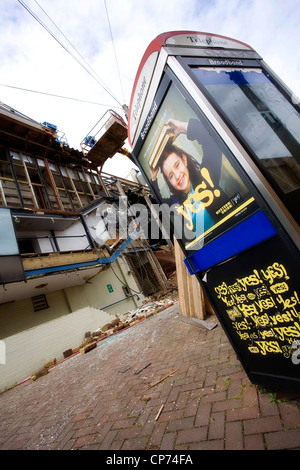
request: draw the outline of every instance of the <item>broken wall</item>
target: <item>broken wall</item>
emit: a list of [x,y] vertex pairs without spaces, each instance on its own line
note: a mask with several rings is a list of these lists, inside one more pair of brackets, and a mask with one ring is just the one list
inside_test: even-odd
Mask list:
[[103,311],[89,307],[85,307],[75,312],[73,312],[14,335],[6,337],[4,341],[6,350],[6,364],[0,364],[0,390],[13,385],[33,375],[36,370],[41,368],[48,361],[55,357],[59,360],[63,358],[63,352],[69,348],[75,348],[84,340],[84,332],[90,329],[95,329],[104,324],[112,320],[113,316]]
[[46,288],[40,290],[39,294],[45,295],[48,307],[35,312],[30,298],[0,305],[0,340],[4,341],[6,348],[6,364],[0,364],[0,390],[24,379],[54,357],[59,359],[65,350],[76,347],[84,340],[84,332],[100,328],[116,318],[116,314],[120,315],[136,308],[142,304],[145,297],[141,294],[127,298],[122,287],[130,285],[138,293],[138,288],[133,277],[128,274],[129,269],[125,259],[121,257],[105,270],[87,279],[87,283],[49,293]]

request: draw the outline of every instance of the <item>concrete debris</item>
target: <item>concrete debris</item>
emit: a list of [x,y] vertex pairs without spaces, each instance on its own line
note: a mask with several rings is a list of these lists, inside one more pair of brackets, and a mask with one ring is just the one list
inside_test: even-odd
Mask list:
[[49,361],[45,364],[44,364],[43,368],[42,368],[36,372],[32,377],[31,375],[31,379],[34,381],[43,376],[48,374],[48,372],[49,368],[54,366],[55,365],[57,361],[55,357],[54,359],[53,359]]
[[63,357],[65,358],[69,357],[73,354],[73,350],[71,349],[69,349],[63,352]]
[[138,308],[119,315],[113,318],[111,322],[104,325],[91,332],[92,331],[85,332],[83,341],[76,349],[69,349],[63,353],[65,359],[66,358],[84,349],[89,350],[89,345],[97,342],[107,337],[139,322],[150,316],[151,316],[161,311],[173,302],[173,299],[167,297],[159,301],[155,300],[147,303]]
[[[62,352],[64,360],[78,353],[84,354],[94,349],[99,341],[116,333],[126,328],[130,327],[163,310],[175,301],[171,296],[165,296],[169,291],[168,292],[164,292],[160,295],[153,296],[150,298],[146,299],[141,307],[129,311],[123,314],[116,315],[111,322],[104,325],[98,328],[94,331],[88,331],[84,333],[83,342],[77,347],[73,349],[70,348]],[[42,369],[38,370],[31,378],[35,380],[47,374],[49,369],[54,366],[57,362],[56,358],[47,362]],[[136,373],[138,373],[151,364],[149,364]],[[175,289],[171,289],[172,292]]]
[[56,364],[57,360],[55,357],[54,359],[53,359],[49,361],[45,364],[44,363],[44,368],[50,369],[49,368],[54,366]]
[[80,349],[80,353],[83,354],[84,354],[95,348],[97,346],[97,342],[95,341],[93,342],[92,342],[81,348]]
[[47,374],[48,374],[48,368],[44,367],[43,368],[37,371],[37,372],[30,378],[34,381],[43,376]]
[[184,315],[179,315],[179,320],[190,324],[194,326],[203,327],[204,327],[209,330],[211,330],[217,326],[217,323],[206,320],[202,320],[197,318],[191,318],[182,316]]

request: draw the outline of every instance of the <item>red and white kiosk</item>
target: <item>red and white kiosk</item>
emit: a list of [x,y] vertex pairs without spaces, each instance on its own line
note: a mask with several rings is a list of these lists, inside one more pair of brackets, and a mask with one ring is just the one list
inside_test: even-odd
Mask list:
[[132,147],[132,156],[152,190],[164,218],[170,222],[172,235],[175,235],[185,255],[185,261],[190,273],[196,276],[206,293],[250,380],[256,384],[279,389],[300,390],[300,229],[300,126],[299,101],[252,47],[237,40],[203,32],[179,31],[161,34],[151,42],[143,57],[135,79],[129,111],[128,137]]

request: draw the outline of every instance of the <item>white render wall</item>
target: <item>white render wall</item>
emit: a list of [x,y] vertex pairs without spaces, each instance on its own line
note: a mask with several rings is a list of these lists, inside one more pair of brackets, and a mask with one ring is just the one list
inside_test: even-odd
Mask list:
[[32,376],[35,372],[43,367],[45,363],[55,358],[59,361],[63,359],[63,352],[69,349],[78,347],[84,340],[85,331],[92,331],[109,322],[115,317],[103,311],[88,307],[86,307],[56,319],[6,338],[2,341],[5,345],[5,364],[0,363],[0,391]]
[[[119,257],[113,264],[114,273],[111,267],[90,278],[85,284],[64,288],[58,291],[48,292],[47,288],[38,290],[38,294],[45,294],[48,302],[49,308],[34,313],[30,298],[0,305],[0,391],[30,377],[47,362],[54,358],[58,361],[62,359],[64,350],[77,347],[84,341],[84,336],[87,331],[92,331],[109,323],[118,315],[135,309],[142,304],[144,297],[141,293],[138,301],[136,296],[123,300],[125,297],[121,281],[138,291],[138,288],[132,275],[128,275],[128,265],[123,257]],[[1,363],[1,348],[5,344],[6,356],[6,364]],[[122,301],[104,310],[103,308],[120,300]],[[112,287],[113,291],[109,293],[108,284]],[[43,282],[42,278],[39,282]]]

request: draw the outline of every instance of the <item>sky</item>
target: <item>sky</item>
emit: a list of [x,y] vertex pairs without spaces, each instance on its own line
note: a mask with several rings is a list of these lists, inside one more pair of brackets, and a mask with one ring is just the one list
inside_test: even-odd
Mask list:
[[[300,4],[298,0],[94,0],[0,0],[0,101],[41,123],[45,121],[56,125],[60,131],[65,133],[69,146],[80,150],[80,143],[90,132],[108,109],[112,109],[124,117],[122,104],[129,105],[134,80],[141,59],[149,43],[159,34],[169,31],[184,30],[199,31],[227,36],[244,42],[253,47],[296,95],[300,97]],[[123,156],[117,156],[105,164],[104,171],[119,176],[125,176],[133,165]]]

